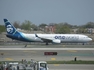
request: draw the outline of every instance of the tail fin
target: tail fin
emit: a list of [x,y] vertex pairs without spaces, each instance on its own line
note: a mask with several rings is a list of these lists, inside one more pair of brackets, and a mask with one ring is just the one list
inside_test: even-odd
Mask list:
[[16,28],[6,19],[4,19],[5,26],[6,28],[7,34],[15,34],[16,32]]

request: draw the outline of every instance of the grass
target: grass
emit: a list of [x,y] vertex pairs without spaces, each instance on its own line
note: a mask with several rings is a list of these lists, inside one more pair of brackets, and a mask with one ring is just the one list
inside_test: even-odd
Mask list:
[[94,61],[84,61],[80,60],[76,61],[70,60],[72,61],[47,61],[48,64],[94,64]]
[[[79,60],[75,61],[71,60],[72,61],[47,61],[48,64],[94,64],[94,61],[85,61]],[[20,61],[0,61],[0,65],[1,64],[5,62],[22,62]],[[31,61],[27,62],[30,63],[30,62]]]

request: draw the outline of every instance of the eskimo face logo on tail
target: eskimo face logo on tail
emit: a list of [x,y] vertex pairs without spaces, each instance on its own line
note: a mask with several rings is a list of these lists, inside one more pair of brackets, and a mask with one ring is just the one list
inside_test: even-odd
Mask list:
[[7,25],[7,32],[11,34],[13,33],[13,27],[11,25]]

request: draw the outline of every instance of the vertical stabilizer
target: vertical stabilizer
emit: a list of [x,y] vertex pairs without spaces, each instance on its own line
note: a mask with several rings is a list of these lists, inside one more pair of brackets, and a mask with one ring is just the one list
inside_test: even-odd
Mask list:
[[7,34],[15,34],[16,32],[16,28],[6,19],[4,19],[5,26],[6,28]]

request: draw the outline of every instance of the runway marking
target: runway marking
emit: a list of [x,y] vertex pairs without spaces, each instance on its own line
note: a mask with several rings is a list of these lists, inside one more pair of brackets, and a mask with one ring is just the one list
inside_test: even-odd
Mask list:
[[0,50],[94,50],[94,48],[0,48]]
[[59,64],[54,64],[54,66],[59,66]]
[[14,59],[11,58],[6,58],[4,59],[10,61]]
[[75,50],[66,50],[69,52],[78,52]]
[[51,60],[56,60],[56,58],[51,58]]

